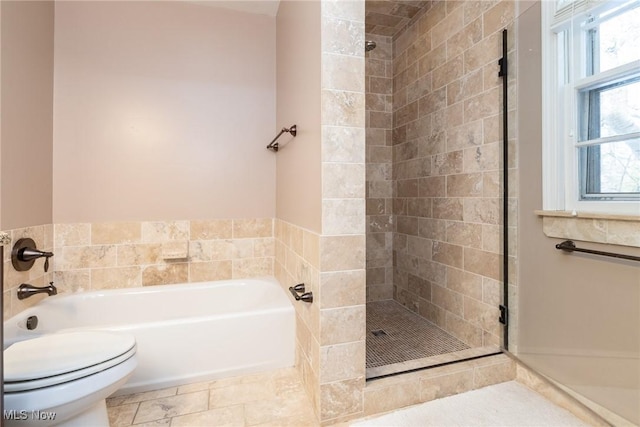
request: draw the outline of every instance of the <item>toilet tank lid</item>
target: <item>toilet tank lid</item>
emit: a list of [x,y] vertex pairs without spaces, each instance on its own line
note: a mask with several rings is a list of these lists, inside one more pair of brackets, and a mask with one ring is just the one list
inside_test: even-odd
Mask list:
[[96,365],[117,357],[131,350],[136,344],[134,336],[130,334],[104,331],[84,331],[80,332],[63,332],[46,335],[31,339],[14,343],[4,351],[4,379],[6,383],[20,381],[28,381],[62,374]]

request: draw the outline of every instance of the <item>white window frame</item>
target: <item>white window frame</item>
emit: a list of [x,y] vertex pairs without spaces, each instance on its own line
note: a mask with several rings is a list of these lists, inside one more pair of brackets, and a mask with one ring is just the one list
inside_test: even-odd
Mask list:
[[[601,73],[596,76],[585,78],[586,64],[583,57],[585,38],[580,26],[571,23],[584,21],[590,13],[597,13],[606,8],[608,2],[600,0],[575,0],[556,12],[556,1],[542,0],[542,83],[543,191],[543,210],[640,216],[640,201],[604,201],[580,200],[579,158],[578,151],[578,90],[591,86],[613,75],[631,74],[640,68],[640,60]],[[566,45],[570,54],[568,70],[565,69],[565,61],[561,59],[558,47],[558,33],[567,30],[568,39]],[[577,37],[581,49],[571,49]],[[561,78],[571,82],[563,87],[559,84]]]

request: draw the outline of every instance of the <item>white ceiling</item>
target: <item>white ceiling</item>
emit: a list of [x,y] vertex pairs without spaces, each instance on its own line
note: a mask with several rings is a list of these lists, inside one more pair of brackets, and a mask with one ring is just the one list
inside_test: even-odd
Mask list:
[[276,17],[279,5],[279,0],[196,0],[189,2],[212,7],[217,7],[236,10],[237,11],[266,15]]

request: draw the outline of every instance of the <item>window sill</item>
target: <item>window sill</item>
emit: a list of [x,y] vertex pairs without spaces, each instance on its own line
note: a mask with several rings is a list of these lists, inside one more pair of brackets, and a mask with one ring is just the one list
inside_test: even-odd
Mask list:
[[640,216],[615,215],[579,212],[575,216],[572,212],[562,211],[538,211],[534,213],[543,218],[543,233],[549,237],[624,246],[640,247]]

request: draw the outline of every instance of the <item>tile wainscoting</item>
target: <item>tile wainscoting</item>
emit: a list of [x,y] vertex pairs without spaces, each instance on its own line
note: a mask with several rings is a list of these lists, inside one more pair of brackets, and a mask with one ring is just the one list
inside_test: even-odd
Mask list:
[[247,219],[160,221],[143,222],[58,224],[54,225],[55,278],[57,285],[65,291],[91,290],[217,280],[235,279],[268,275],[273,275],[274,242],[273,237],[273,218]]
[[16,291],[21,282],[41,286],[53,280],[60,293],[154,285],[243,278],[274,275],[274,255],[275,249],[272,217],[256,219],[229,219],[53,224],[10,230],[13,242],[22,237],[32,237],[40,249],[54,252],[49,272],[44,274],[43,260],[38,260],[32,269],[26,272],[18,272],[12,267],[10,258],[11,248],[6,249],[4,262],[4,318],[8,318],[41,300],[44,296],[38,295],[23,301],[17,300]]
[[535,211],[536,215],[542,217],[543,231],[546,236],[554,238],[572,239],[581,241],[633,247],[640,247],[640,216],[628,216],[580,213],[574,215],[570,212],[560,211]]

